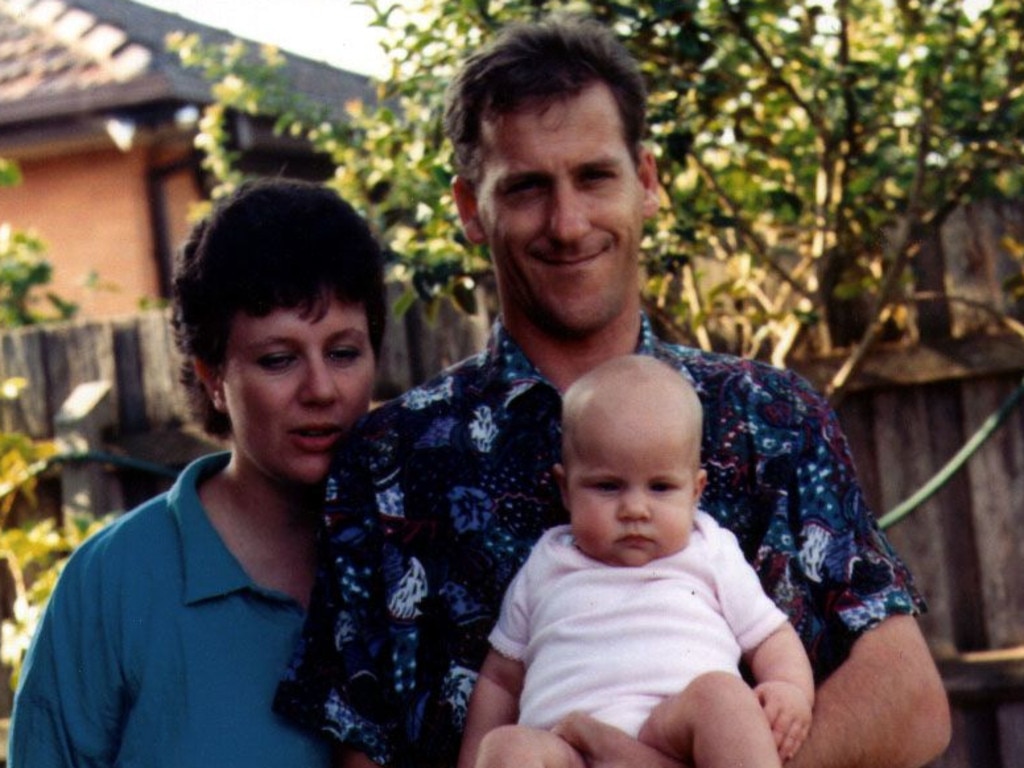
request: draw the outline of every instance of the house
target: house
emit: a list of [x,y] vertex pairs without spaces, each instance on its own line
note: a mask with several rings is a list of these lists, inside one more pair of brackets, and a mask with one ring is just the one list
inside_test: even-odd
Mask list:
[[[100,318],[134,312],[142,301],[167,297],[173,256],[188,230],[188,206],[206,197],[209,186],[193,144],[200,107],[211,101],[210,88],[198,70],[186,69],[164,45],[167,34],[177,31],[197,33],[206,44],[228,42],[236,36],[127,0],[0,0],[0,157],[16,160],[22,170],[23,184],[0,190],[0,222],[38,234],[47,245],[47,257],[53,265],[53,292],[79,305],[79,317]],[[316,156],[304,143],[274,135],[269,121],[233,114],[231,127],[236,149],[243,152],[243,168],[257,173],[326,179],[332,168],[326,158]],[[339,114],[346,101],[372,98],[368,78],[287,53],[285,72],[293,88]]]

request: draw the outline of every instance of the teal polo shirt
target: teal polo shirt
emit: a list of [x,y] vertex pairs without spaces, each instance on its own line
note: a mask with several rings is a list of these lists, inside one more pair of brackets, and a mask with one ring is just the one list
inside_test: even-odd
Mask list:
[[225,467],[229,454],[216,454],[192,462],[168,491],[122,517],[83,544],[70,559],[51,598],[24,663],[11,724],[9,767],[105,766],[158,768],[292,766],[329,766],[329,745],[313,734],[297,728],[272,711],[271,704],[278,681],[290,659],[302,627],[305,611],[292,598],[256,585],[225,546],[200,504],[196,488],[203,478]]

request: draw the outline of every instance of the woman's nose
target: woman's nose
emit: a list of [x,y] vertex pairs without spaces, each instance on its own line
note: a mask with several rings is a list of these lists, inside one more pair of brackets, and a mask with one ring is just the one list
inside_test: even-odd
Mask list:
[[307,398],[316,401],[333,400],[337,394],[337,386],[331,371],[324,361],[317,360],[310,363],[307,369],[307,374],[304,389]]

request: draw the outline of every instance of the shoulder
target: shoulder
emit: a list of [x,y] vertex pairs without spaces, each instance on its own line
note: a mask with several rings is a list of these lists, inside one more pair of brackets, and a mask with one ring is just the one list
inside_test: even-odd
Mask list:
[[543,533],[533,546],[518,574],[520,580],[529,579],[538,579],[543,580],[551,576],[552,571],[562,571],[568,568],[577,569],[583,556],[575,546],[570,525],[560,525],[549,529]]
[[737,537],[731,530],[723,526],[707,513],[699,509],[694,520],[694,533],[691,539],[691,543],[703,549],[708,555],[718,557],[737,557],[744,559]]
[[705,421],[724,429],[739,421],[799,432],[812,425],[831,422],[834,417],[830,403],[809,382],[795,371],[777,368],[764,362],[661,343],[655,355],[680,371],[693,382],[705,409]]
[[727,382],[733,387],[746,392],[764,391],[800,399],[821,399],[820,395],[804,377],[789,369],[781,369],[762,361],[742,358],[732,355],[705,351],[666,342],[658,342],[655,355],[689,377],[701,391],[712,385],[718,387]]
[[170,489],[157,495],[116,519],[87,540],[72,554],[61,576],[62,581],[103,579],[108,585],[122,580],[129,584],[137,584],[147,577],[162,579],[181,570],[181,526],[191,513],[200,507],[197,487],[203,478],[223,467],[230,456],[224,452],[204,456],[194,461],[183,470]]
[[408,390],[401,395],[377,405],[358,422],[349,439],[348,443],[364,441],[370,443],[382,440],[392,442],[427,428],[439,415],[450,414],[469,408],[483,397],[485,377],[485,353],[480,353],[454,365],[427,381]]
[[397,397],[388,401],[372,411],[366,416],[365,423],[372,424],[396,418],[399,414],[425,412],[437,407],[449,407],[453,404],[478,394],[482,388],[486,377],[487,355],[483,352],[456,363],[422,384],[413,387]]
[[548,552],[577,552],[571,528],[567,523],[547,529],[538,539],[531,552],[531,556],[538,555]]
[[102,572],[108,576],[112,570],[123,569],[129,572],[135,571],[141,564],[152,565],[154,556],[167,550],[176,537],[173,519],[168,504],[168,493],[162,493],[129,512],[124,514],[86,540],[74,551],[62,572],[61,579],[66,580],[97,575]]

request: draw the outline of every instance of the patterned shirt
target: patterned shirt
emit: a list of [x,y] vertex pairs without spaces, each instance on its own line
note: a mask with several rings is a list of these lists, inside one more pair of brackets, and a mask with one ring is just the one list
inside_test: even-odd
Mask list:
[[[275,702],[278,710],[309,726],[324,730],[380,763],[397,766],[454,765],[469,699],[505,589],[543,530],[568,521],[551,470],[560,457],[560,394],[534,367],[498,321],[484,351],[367,415],[329,474],[320,571],[302,640]],[[908,572],[878,528],[863,499],[837,418],[822,397],[797,375],[760,363],[668,344],[656,338],[645,316],[637,351],[666,361],[693,381],[705,409],[702,460],[709,476],[700,506],[733,532],[769,594],[788,615],[806,645],[819,682],[840,664],[859,635],[889,615],[914,613],[925,608]]]

